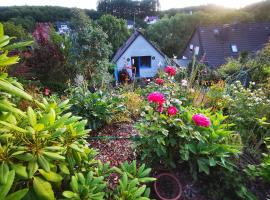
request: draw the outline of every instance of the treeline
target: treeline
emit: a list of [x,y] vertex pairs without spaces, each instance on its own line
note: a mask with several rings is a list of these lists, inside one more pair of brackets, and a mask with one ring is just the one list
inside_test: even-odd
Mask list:
[[[68,21],[72,18],[74,9],[70,8],[54,6],[13,6],[11,7],[0,7],[0,21],[2,22],[9,21],[19,25],[22,25],[27,31],[31,32],[35,26],[36,22],[53,22],[51,23],[58,21]],[[97,19],[101,16],[97,11],[93,10],[85,10],[85,13],[92,19]]]
[[98,1],[97,10],[98,12],[103,13],[114,15],[114,16],[126,19],[133,19],[134,17],[135,16],[139,18],[144,18],[144,17],[153,15],[157,15],[159,10],[160,10],[160,5],[159,0],[108,0],[100,0]]

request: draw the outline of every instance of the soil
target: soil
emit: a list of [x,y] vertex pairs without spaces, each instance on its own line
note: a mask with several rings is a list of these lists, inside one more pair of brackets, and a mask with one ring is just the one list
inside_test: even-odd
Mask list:
[[[133,123],[117,123],[119,124],[108,125],[103,128],[99,131],[91,132],[89,136],[88,141],[91,147],[98,150],[99,152],[96,158],[98,159],[103,163],[110,162],[110,167],[117,166],[126,161],[130,162],[136,159],[136,152],[132,148],[132,140],[128,139],[129,138],[138,135],[138,133],[135,129]],[[108,182],[110,189],[114,189],[118,183],[119,179],[118,174],[114,173],[108,177]]]
[[90,146],[98,150],[99,152],[96,158],[100,160],[104,163],[109,162],[111,166],[118,166],[122,163],[126,161],[131,161],[136,159],[136,152],[133,151],[131,147],[133,141],[127,138],[138,135],[138,133],[134,128],[132,123],[117,123],[119,124],[107,125],[102,129],[97,132],[90,133],[88,140]]

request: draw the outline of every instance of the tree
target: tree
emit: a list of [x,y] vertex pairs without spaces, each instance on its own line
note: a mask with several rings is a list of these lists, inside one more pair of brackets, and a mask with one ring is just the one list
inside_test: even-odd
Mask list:
[[99,0],[97,8],[98,12],[103,13],[110,14],[114,16],[126,19],[133,19],[135,14],[137,16],[135,17],[143,18],[147,16],[148,15],[156,15],[160,7],[160,5],[159,0],[140,0],[142,1],[136,0]]
[[83,73],[85,77],[91,81],[95,87],[103,84],[105,80],[109,80],[110,78],[108,72],[109,62],[109,58],[112,53],[112,46],[108,41],[108,37],[106,33],[98,26],[83,12],[79,10],[74,10],[72,21],[72,27],[74,27],[74,30],[72,34],[73,42],[72,47],[74,66],[78,72]]
[[104,32],[108,35],[108,39],[111,43],[113,48],[113,52],[116,52],[119,47],[126,41],[130,34],[129,30],[128,30],[126,25],[126,21],[122,19],[119,19],[111,15],[104,15],[98,20],[97,24],[101,26]]
[[12,35],[17,38],[14,40],[19,41],[29,40],[31,39],[31,35],[28,33],[26,31],[21,25],[16,25],[15,23],[8,21],[9,22],[4,22],[3,24],[5,28],[5,33],[8,35]]

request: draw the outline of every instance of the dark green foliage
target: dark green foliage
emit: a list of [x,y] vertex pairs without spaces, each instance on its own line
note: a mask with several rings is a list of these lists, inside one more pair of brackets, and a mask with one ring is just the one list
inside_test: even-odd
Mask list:
[[156,15],[160,5],[158,0],[144,0],[140,1],[136,0],[99,0],[98,3],[97,10],[102,13],[111,14],[117,17],[123,18],[126,19],[133,19],[135,14],[137,16],[135,17],[143,18],[147,16]]
[[[72,8],[61,7],[57,6],[14,6],[10,7],[0,7],[0,21],[6,21],[10,20],[16,24],[22,25],[27,31],[32,32],[35,26],[36,21],[37,22],[50,22],[65,21],[69,21],[72,17]],[[87,15],[91,18],[95,19],[99,18],[100,14],[97,11],[93,10],[86,10]]]
[[108,72],[108,69],[110,65],[109,60],[112,53],[111,48],[112,50],[111,44],[109,43],[107,34],[98,26],[83,12],[79,10],[74,10],[73,14],[72,23],[72,27],[74,28],[74,32],[72,34],[73,39],[72,42],[72,46],[73,58],[72,62],[75,64],[72,66],[76,68],[76,72],[83,74],[86,78],[90,80],[92,86],[97,87],[104,86],[104,84],[110,82],[111,76]]
[[99,26],[101,26],[103,30],[108,36],[108,41],[110,41],[112,45],[113,49],[113,52],[115,52],[119,49],[118,48],[122,46],[127,39],[130,34],[129,30],[128,30],[126,25],[126,21],[122,19],[119,19],[111,15],[103,15],[97,22]]
[[233,171],[233,172],[221,170],[213,170],[213,173],[211,173],[211,176],[200,177],[203,182],[201,190],[207,198],[207,199],[212,200],[256,200],[257,198],[247,189],[246,184],[247,177],[243,172],[239,171]]
[[12,35],[17,38],[14,40],[18,41],[22,41],[31,39],[31,35],[28,33],[27,32],[22,26],[23,25],[17,25],[14,23],[10,21],[6,22],[3,23],[3,24],[5,28],[5,34],[8,35]]
[[125,107],[123,103],[123,99],[122,99],[117,96],[111,94],[113,93],[99,91],[92,93],[86,88],[79,87],[73,89],[70,96],[72,100],[73,105],[71,108],[72,112],[79,115],[88,120],[88,127],[94,130],[98,129],[107,124],[110,123],[115,116],[125,110]]

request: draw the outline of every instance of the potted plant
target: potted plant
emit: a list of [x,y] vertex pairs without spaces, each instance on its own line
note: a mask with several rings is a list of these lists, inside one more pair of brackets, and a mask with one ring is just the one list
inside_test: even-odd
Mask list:
[[154,184],[154,190],[157,196],[160,200],[179,200],[182,194],[182,186],[180,182],[174,174],[165,172],[160,174],[155,177],[156,179],[155,183]]

